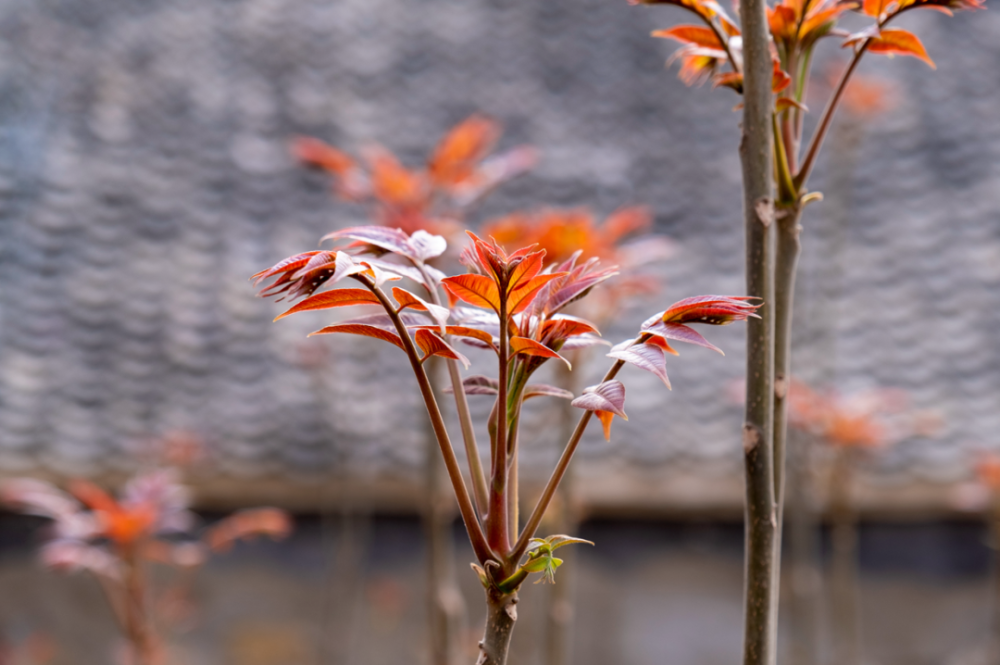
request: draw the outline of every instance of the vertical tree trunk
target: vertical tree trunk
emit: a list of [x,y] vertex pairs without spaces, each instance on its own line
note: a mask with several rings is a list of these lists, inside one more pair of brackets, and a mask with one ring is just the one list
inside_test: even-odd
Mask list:
[[860,665],[860,633],[858,607],[857,540],[857,517],[851,502],[851,489],[854,455],[851,449],[838,450],[830,478],[830,502],[832,554],[831,563],[831,585],[832,619],[835,649],[834,656],[838,665]]
[[507,658],[513,627],[517,617],[517,610],[516,605],[518,601],[516,592],[509,594],[503,594],[494,588],[486,590],[487,610],[486,624],[483,638],[479,645],[480,653],[475,665],[506,665]]
[[746,409],[743,436],[746,472],[746,532],[744,665],[773,665],[775,660],[776,616],[774,590],[777,585],[775,546],[776,523],[773,458],[774,294],[773,246],[774,206],[773,200],[771,59],[764,0],[743,0],[740,6],[744,53],[744,111],[740,150],[743,174],[747,295],[761,297],[764,302],[759,319],[748,319]]

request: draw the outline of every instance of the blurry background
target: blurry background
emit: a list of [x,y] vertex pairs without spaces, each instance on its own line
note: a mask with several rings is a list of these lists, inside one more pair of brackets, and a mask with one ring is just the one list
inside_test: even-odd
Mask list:
[[[327,177],[301,168],[287,150],[295,135],[313,135],[352,152],[377,142],[417,166],[447,128],[476,111],[505,125],[501,147],[532,143],[543,156],[536,170],[500,188],[475,221],[531,206],[587,206],[601,218],[626,204],[647,204],[678,251],[656,268],[664,283],[656,299],[630,303],[604,337],[618,342],[648,315],[687,295],[743,291],[737,97],[727,90],[688,89],[662,66],[672,47],[647,35],[686,17],[610,0],[418,0],[6,0],[0,14],[0,475],[120,481],[140,465],[145,441],[181,431],[197,436],[209,453],[188,479],[204,512],[268,503],[296,510],[301,524],[290,542],[250,546],[202,573],[199,620],[176,639],[182,663],[391,663],[407,652],[399,635],[423,630],[420,533],[424,416],[394,350],[369,339],[304,340],[324,317],[270,323],[281,307],[257,298],[246,278],[337,228],[366,221],[362,210],[334,200]],[[1000,18],[987,13],[905,16],[939,66],[935,73],[915,59],[869,59],[862,66],[886,99],[841,112],[812,182],[828,199],[807,209],[797,308],[795,372],[812,385],[848,393],[879,387],[904,388],[914,409],[934,415],[941,426],[868,456],[859,470],[862,640],[870,661],[884,663],[958,663],[985,638],[988,605],[986,529],[970,481],[981,450],[1000,451],[1000,77]],[[573,649],[578,663],[724,663],[738,657],[741,631],[741,406],[729,396],[743,369],[743,329],[709,330],[726,357],[693,347],[669,363],[673,392],[651,375],[627,372],[629,423],[617,423],[610,445],[592,430],[579,455],[574,491],[595,549],[568,553],[576,611]],[[111,622],[96,610],[92,580],[45,573],[32,559],[34,521],[7,515],[0,524],[0,633],[13,644],[40,630],[59,643],[57,662],[103,662]],[[528,488],[546,477],[558,451],[550,413],[541,405],[527,419],[523,457]],[[544,663],[539,617],[547,589],[527,587],[515,640],[518,662]],[[479,591],[459,548],[457,573],[470,613],[466,648],[477,640]],[[817,477],[805,476],[803,503],[824,512],[824,449],[818,448]],[[583,367],[585,386],[605,370],[599,358]],[[317,647],[317,634],[344,634],[336,648]],[[831,42],[822,54],[833,70],[844,59]],[[821,93],[807,102],[816,114],[826,99]]]

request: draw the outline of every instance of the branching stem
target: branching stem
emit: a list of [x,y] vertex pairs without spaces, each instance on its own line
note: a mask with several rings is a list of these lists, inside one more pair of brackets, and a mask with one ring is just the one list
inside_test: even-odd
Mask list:
[[[485,477],[479,452],[472,420],[457,361],[449,358],[446,362],[456,405],[456,409],[462,433],[476,503],[480,516],[485,516],[488,509],[488,497]],[[421,273],[427,286],[427,291],[432,302],[437,305],[441,305],[440,296],[423,263],[414,261],[413,264]],[[440,333],[445,334],[443,324]]]
[[446,468],[458,502],[460,511],[474,551],[478,560],[485,565],[486,561],[499,559],[489,547],[468,491],[443,418],[418,353],[404,323],[383,291],[365,276],[359,276],[359,280],[377,297],[393,323],[404,347],[419,385],[426,409],[445,462]]
[[508,517],[507,502],[508,459],[507,440],[509,423],[508,396],[508,371],[509,365],[508,352],[507,306],[505,298],[501,298],[499,316],[500,321],[498,371],[498,394],[497,398],[498,412],[496,422],[496,443],[494,447],[489,492],[489,511],[486,522],[487,538],[492,548],[501,554],[509,551]]
[[[516,564],[524,554],[548,507],[560,483],[566,472],[571,459],[593,414],[591,411],[585,411],[581,416],[535,506],[508,559],[510,563]],[[613,379],[624,364],[624,361],[618,360],[602,379],[602,383]]]
[[850,63],[844,72],[820,119],[805,156],[800,169],[794,180],[797,189],[801,189],[807,182],[820,148],[828,131],[834,114],[850,78],[868,47],[871,39],[865,39],[857,49]]

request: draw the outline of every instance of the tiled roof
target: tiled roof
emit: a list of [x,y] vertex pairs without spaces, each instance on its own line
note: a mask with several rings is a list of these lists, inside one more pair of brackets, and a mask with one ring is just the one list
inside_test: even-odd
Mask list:
[[[506,124],[505,144],[532,142],[544,155],[537,171],[508,185],[487,203],[483,216],[530,205],[587,205],[604,214],[627,202],[652,205],[659,229],[682,247],[661,269],[668,280],[660,302],[632,306],[606,337],[621,339],[648,314],[685,295],[742,291],[742,242],[736,99],[728,90],[688,89],[662,68],[669,47],[647,33],[677,20],[679,14],[595,0],[428,2],[396,0],[202,0],[19,2],[0,6],[0,466],[5,474],[42,469],[60,473],[95,473],[132,468],[131,445],[151,435],[184,429],[203,434],[222,473],[245,478],[400,472],[421,465],[424,424],[406,372],[389,346],[363,339],[330,340],[330,370],[319,374],[298,361],[304,334],[326,319],[305,316],[271,324],[278,307],[255,297],[246,277],[284,256],[313,247],[333,227],[362,222],[361,210],[332,200],[324,178],[295,166],[286,149],[291,136],[309,133],[350,149],[376,141],[417,161],[445,129],[474,110],[489,113]],[[814,181],[828,200],[806,210],[796,357],[799,374],[813,381],[830,380],[845,390],[878,384],[909,389],[917,407],[938,409],[947,422],[938,440],[907,440],[877,462],[887,478],[960,479],[972,448],[1000,446],[1000,142],[999,17],[990,11],[948,19],[936,14],[909,17],[938,64],[936,73],[914,59],[870,59],[863,68],[891,81],[900,99],[892,111],[832,135]],[[727,401],[726,385],[743,373],[743,328],[707,331],[728,356],[688,348],[668,366],[675,389],[668,394],[653,376],[627,371],[629,423],[616,423],[612,446],[592,432],[581,455],[587,463],[693,471],[728,478],[740,467],[740,407]],[[538,435],[547,445],[524,443],[529,457],[553,459],[552,429]],[[552,413],[536,411],[525,422],[545,429]],[[603,363],[591,363],[586,372],[595,379]]]

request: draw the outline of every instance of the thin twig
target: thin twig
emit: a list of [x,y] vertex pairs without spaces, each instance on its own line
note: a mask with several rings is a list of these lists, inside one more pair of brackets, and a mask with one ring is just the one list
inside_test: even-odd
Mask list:
[[[488,498],[486,481],[481,461],[472,420],[457,361],[449,358],[446,361],[453,392],[471,477],[474,495],[480,516],[485,516],[488,509]],[[412,261],[413,265],[420,271],[427,285],[428,294],[434,304],[441,305],[440,296],[422,262]],[[445,335],[444,325],[440,326],[442,335]]]
[[486,539],[467,488],[440,410],[418,354],[402,320],[383,291],[366,277],[360,275],[356,277],[377,297],[392,321],[401,340],[414,372],[446,466],[473,549],[480,563],[497,559]]
[[[592,416],[593,411],[585,411],[581,416],[556,465],[550,477],[509,557],[509,562],[516,564],[524,554],[548,507],[568,467],[570,461]],[[601,383],[612,380],[624,364],[624,361],[618,360],[602,379]]]
[[820,148],[829,129],[832,118],[850,78],[868,47],[871,39],[865,39],[857,49],[848,67],[844,72],[836,88],[825,109],[811,140],[809,147],[800,169],[794,180],[797,189],[801,189],[807,181],[813,167]]

